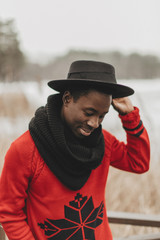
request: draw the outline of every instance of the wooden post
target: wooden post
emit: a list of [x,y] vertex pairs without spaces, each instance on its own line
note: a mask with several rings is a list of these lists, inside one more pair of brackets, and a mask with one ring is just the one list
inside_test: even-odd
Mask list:
[[5,233],[1,225],[0,226],[0,240],[6,240]]

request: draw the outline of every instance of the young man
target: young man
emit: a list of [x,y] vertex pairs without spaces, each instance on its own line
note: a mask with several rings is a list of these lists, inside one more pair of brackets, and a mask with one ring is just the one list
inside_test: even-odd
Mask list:
[[[49,96],[46,106],[38,109],[35,114],[29,125],[29,130],[13,142],[6,156],[0,184],[0,220],[9,239],[12,240],[42,240],[46,239],[55,240],[112,240],[112,235],[109,226],[106,213],[105,188],[107,179],[108,171],[110,165],[123,170],[131,172],[142,173],[149,169],[150,147],[147,133],[140,118],[138,108],[134,107],[128,97],[135,92],[130,88],[116,83],[114,68],[110,65],[102,62],[86,61],[76,61],[71,65],[67,79],[59,80],[54,80],[48,83],[50,87],[61,93]],[[102,130],[101,125],[103,119],[108,112],[111,104],[118,113],[127,135],[127,144],[118,141],[115,137],[105,130]]]

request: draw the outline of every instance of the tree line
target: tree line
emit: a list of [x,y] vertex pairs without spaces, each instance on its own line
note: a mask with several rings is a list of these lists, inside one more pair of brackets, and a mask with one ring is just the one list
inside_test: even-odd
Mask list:
[[152,55],[143,55],[138,53],[124,54],[122,52],[118,51],[93,52],[87,51],[70,50],[64,55],[55,57],[47,63],[42,65],[39,63],[33,63],[27,59],[25,54],[20,47],[20,43],[17,32],[15,28],[15,23],[13,19],[9,20],[3,21],[0,20],[0,81],[15,81],[36,80],[47,79],[64,78],[67,74],[68,68],[72,61],[84,59],[85,60],[91,60],[102,61],[107,62],[114,65],[116,69],[116,74],[118,79],[147,79],[160,78],[160,60],[158,56]]
[[18,76],[19,71],[21,70],[25,63],[25,58],[23,53],[20,49],[20,44],[18,39],[18,35],[15,29],[14,22],[12,19],[10,20],[4,21],[0,21],[0,80],[3,81],[8,80],[6,79],[11,79],[15,80]]

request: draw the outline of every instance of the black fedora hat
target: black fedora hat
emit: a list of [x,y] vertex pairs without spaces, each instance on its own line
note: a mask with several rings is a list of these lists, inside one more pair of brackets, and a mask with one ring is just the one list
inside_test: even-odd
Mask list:
[[71,64],[67,78],[68,79],[51,80],[53,81],[48,82],[49,87],[59,92],[66,91],[69,87],[74,86],[81,86],[79,87],[87,86],[92,87],[95,89],[102,89],[104,93],[105,92],[111,94],[113,98],[117,98],[124,97],[134,94],[134,90],[131,88],[117,83],[115,75],[115,70],[113,66],[107,63],[94,61],[89,61],[79,60],[81,61],[76,61]]

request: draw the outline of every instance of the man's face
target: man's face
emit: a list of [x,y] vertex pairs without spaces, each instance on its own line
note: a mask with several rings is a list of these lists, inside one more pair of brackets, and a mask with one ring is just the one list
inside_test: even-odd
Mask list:
[[89,91],[86,95],[80,97],[75,101],[73,97],[70,93],[69,91],[66,91],[63,96],[63,103],[62,110],[61,114],[62,118],[69,127],[74,134],[79,138],[81,138],[89,136],[102,122],[106,113],[108,113],[112,100],[112,96],[110,95],[104,94],[99,92],[95,90],[91,90],[93,91]]

